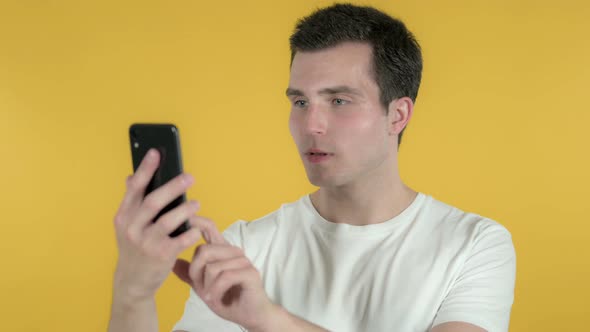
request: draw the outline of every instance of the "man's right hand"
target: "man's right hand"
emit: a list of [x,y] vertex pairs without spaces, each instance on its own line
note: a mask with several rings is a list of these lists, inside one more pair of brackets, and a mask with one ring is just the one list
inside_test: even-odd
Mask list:
[[[165,206],[185,192],[195,182],[189,174],[181,174],[144,197],[146,188],[158,166],[160,157],[156,149],[151,149],[141,163],[134,175],[128,177],[126,183],[127,190],[114,219],[119,255],[114,280],[114,301],[123,301],[129,304],[152,300],[156,292],[171,271],[179,254],[186,249],[194,245],[201,237],[198,225],[198,218],[195,214],[199,208],[199,204],[195,201],[188,201],[163,215],[155,223],[151,222]],[[168,236],[186,220],[190,221],[191,229],[174,238]]]

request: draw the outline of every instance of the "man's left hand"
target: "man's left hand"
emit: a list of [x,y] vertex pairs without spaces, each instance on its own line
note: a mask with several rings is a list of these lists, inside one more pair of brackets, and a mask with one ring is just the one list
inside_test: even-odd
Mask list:
[[211,310],[224,319],[234,322],[249,330],[264,330],[263,325],[279,310],[268,297],[264,289],[260,274],[245,255],[243,250],[228,243],[225,239],[217,230],[213,222],[205,218],[200,217],[202,223],[211,224],[206,228],[209,233],[204,235],[208,243],[197,246],[191,263],[181,259],[177,260],[173,270],[178,277],[191,286],[199,297],[208,305]]

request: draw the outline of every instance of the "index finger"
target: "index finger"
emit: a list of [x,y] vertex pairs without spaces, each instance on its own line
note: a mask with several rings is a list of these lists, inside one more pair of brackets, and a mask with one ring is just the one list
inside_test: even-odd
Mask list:
[[212,220],[199,216],[197,216],[197,226],[200,230],[203,235],[203,237],[207,243],[212,244],[229,244],[229,243],[218,230],[215,224]]

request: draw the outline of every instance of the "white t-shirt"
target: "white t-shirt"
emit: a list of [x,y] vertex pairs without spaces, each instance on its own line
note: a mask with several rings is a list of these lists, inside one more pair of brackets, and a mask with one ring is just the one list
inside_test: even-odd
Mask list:
[[[249,223],[240,220],[229,227],[223,234],[230,243],[244,249],[246,255],[262,275],[264,286],[269,298],[293,314],[331,331],[346,332],[416,331],[423,332],[442,322],[459,321],[475,324],[491,332],[508,330],[510,313],[513,300],[516,264],[515,253],[510,234],[503,226],[494,221],[472,213],[465,212],[441,202],[426,194],[419,193],[413,202],[399,215],[383,223],[361,226],[331,223],[320,216],[307,195],[295,202],[283,205],[277,211]],[[217,317],[191,289],[183,316],[173,329],[194,332],[240,332],[246,329]]]

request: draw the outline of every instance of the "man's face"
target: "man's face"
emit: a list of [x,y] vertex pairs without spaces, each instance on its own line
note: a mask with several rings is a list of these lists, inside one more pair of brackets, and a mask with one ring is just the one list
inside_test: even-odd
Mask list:
[[396,150],[396,139],[389,134],[388,118],[384,109],[379,100],[379,89],[371,74],[372,58],[372,48],[367,44],[347,42],[328,49],[310,52],[297,52],[293,60],[287,94],[291,103],[290,130],[302,158],[307,175],[311,183],[317,186],[340,186],[360,181],[372,174],[378,174],[391,166],[387,161]]

